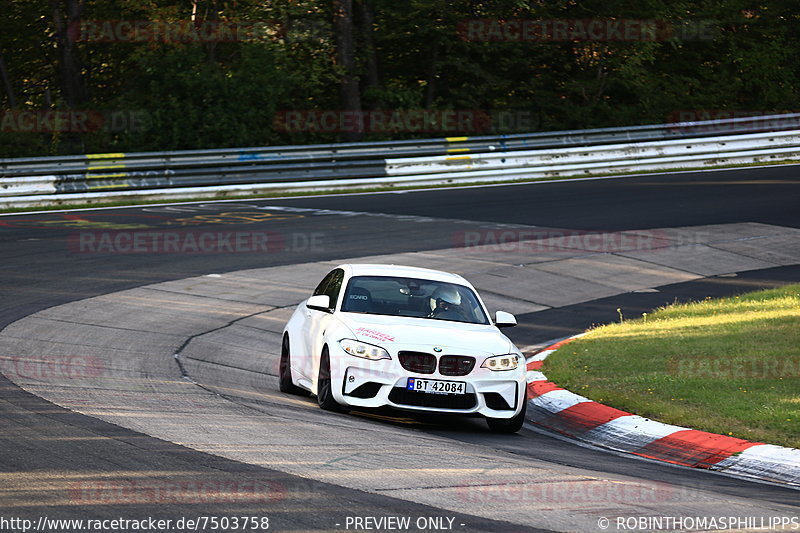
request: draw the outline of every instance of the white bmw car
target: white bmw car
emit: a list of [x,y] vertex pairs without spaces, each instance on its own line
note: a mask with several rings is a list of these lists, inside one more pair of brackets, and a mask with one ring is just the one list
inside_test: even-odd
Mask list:
[[390,407],[403,410],[484,416],[493,432],[517,432],[524,422],[526,406],[526,366],[522,354],[499,329],[517,324],[513,315],[498,310],[493,323],[474,288],[461,276],[433,270],[391,265],[346,264],[335,268],[318,285],[312,296],[298,306],[284,329],[279,374],[280,388],[282,392],[316,395],[320,406],[327,410]]

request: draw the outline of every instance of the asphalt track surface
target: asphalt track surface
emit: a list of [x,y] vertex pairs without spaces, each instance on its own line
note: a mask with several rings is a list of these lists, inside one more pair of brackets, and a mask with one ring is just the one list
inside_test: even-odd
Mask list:
[[[467,228],[483,230],[519,226],[605,231],[744,222],[755,222],[800,228],[800,166],[778,167],[553,183],[414,192],[236,202],[187,206],[114,209],[70,213],[24,214],[0,217],[1,282],[0,327],[50,306],[161,281],[211,273],[349,257],[452,247],[455,235]],[[276,530],[333,530],[347,516],[455,516],[450,512],[301,478],[204,454],[62,409],[27,393],[0,376],[0,474],[4,514],[22,517],[51,516],[61,518],[174,517],[196,515],[263,515],[267,509]],[[516,438],[495,436],[480,429],[477,420],[451,423],[429,429],[430,433],[598,473],[621,474],[737,497],[800,507],[800,493],[794,490],[628,458],[572,445],[527,428]],[[674,300],[731,294],[800,280],[800,268],[784,267],[662,287],[659,293],[634,293],[518,317],[521,325],[510,333],[519,345],[535,344],[580,331],[589,325],[614,320],[617,306],[643,312]],[[79,495],[81,484],[107,478],[122,468],[150,472],[182,472],[183,478],[279,483],[287,491],[267,502],[197,503],[92,501],[91,497],[64,498],[65,489]],[[127,231],[135,229],[269,231],[280,235],[287,248],[271,254],[89,253],[76,248],[77,231]],[[524,531],[520,526],[469,516],[456,516],[461,531]],[[264,205],[333,210],[328,214],[304,216],[290,211],[258,218],[250,207]]]

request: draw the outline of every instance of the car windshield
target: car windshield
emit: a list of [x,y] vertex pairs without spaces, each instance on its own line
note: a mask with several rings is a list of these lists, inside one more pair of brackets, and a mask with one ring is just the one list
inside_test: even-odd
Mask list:
[[384,276],[357,276],[350,279],[344,297],[341,310],[345,312],[434,319],[477,324],[489,324],[487,317],[474,292],[467,286],[426,279]]

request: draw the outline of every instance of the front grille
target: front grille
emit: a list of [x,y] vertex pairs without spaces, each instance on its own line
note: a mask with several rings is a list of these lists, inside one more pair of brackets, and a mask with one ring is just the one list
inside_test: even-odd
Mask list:
[[439,370],[440,374],[448,376],[464,376],[470,373],[474,367],[475,363],[475,358],[470,356],[451,355],[441,356],[439,363]]
[[404,369],[410,372],[425,374],[431,374],[435,371],[437,363],[436,357],[431,354],[422,352],[404,351],[400,351],[398,354],[399,361]]
[[362,384],[349,393],[345,393],[346,395],[362,399],[367,399],[374,398],[378,393],[381,387],[381,384],[373,382],[370,382]]
[[435,394],[421,392],[411,391],[404,388],[394,387],[389,396],[389,400],[398,405],[404,405],[434,408],[453,409],[469,409],[475,407],[477,402],[476,395],[472,393],[457,395]]

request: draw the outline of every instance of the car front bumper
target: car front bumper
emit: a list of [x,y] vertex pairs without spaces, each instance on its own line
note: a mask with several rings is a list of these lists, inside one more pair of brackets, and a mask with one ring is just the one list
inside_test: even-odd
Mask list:
[[[479,366],[484,362],[481,356],[476,356],[476,365],[469,374],[462,376],[443,375],[436,371],[424,374],[411,372],[403,368],[396,357],[390,360],[373,361],[352,356],[337,347],[335,356],[331,357],[331,373],[333,394],[336,400],[343,405],[369,408],[390,407],[407,411],[448,413],[480,416],[502,419],[510,418],[519,413],[526,395],[526,372],[523,360],[516,370],[494,371]],[[464,382],[466,386],[466,394],[434,394],[406,390],[408,378]]]

